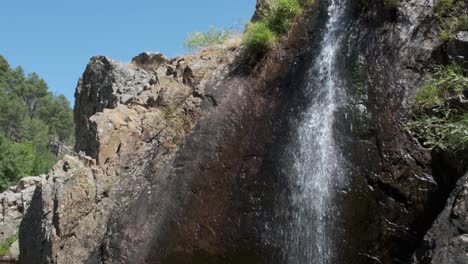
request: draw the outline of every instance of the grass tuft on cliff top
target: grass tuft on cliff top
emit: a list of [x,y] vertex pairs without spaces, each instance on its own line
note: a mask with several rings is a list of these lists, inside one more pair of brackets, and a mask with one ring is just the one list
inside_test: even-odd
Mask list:
[[294,19],[302,13],[306,7],[312,5],[315,0],[275,0],[272,4],[271,8],[259,21],[248,23],[243,38],[243,44],[245,47],[252,63],[257,61],[273,46],[280,36],[287,32],[293,23]]
[[220,29],[214,26],[211,26],[208,32],[195,32],[189,33],[187,39],[183,42],[183,46],[186,50],[191,51],[197,51],[201,49],[212,45],[223,44],[227,40],[237,35],[239,33],[235,30]]
[[277,0],[274,4],[273,8],[269,15],[264,18],[266,24],[271,30],[277,34],[284,34],[290,27],[294,18],[300,14],[304,10],[300,3],[296,0]]
[[[295,18],[301,14],[305,8],[313,4],[316,0],[274,0],[271,7],[262,18],[258,21],[247,23],[245,31],[242,37],[242,43],[247,52],[248,60],[253,64],[257,62],[275,43],[279,37],[287,32],[293,23]],[[196,51],[209,46],[218,44],[222,44],[231,38],[238,36],[238,31],[232,30],[220,29],[212,26],[208,32],[195,32],[189,33],[188,37],[183,43],[183,47],[188,51]]]
[[251,59],[255,61],[257,60],[268,50],[275,44],[277,38],[275,33],[269,28],[267,24],[262,21],[259,22],[249,23],[246,28],[243,38],[243,43],[245,46]]

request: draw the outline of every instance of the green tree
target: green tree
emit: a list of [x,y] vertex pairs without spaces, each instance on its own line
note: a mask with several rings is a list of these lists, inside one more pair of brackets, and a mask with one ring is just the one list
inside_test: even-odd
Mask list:
[[37,107],[36,116],[42,120],[50,126],[49,135],[55,139],[64,142],[71,142],[74,131],[74,127],[73,114],[70,109],[70,105],[67,99],[62,95],[56,96],[58,97],[49,96],[42,98]]
[[19,179],[24,176],[30,175],[33,171],[35,156],[35,152],[34,148],[31,144],[25,143],[16,143],[1,135],[0,136],[0,187],[2,190],[6,188],[10,185],[14,183]]
[[43,121],[39,119],[27,117],[22,123],[21,134],[21,141],[25,141],[30,143],[36,147],[46,147],[49,141],[49,126]]
[[0,55],[0,191],[13,184],[21,177],[29,175],[39,175],[47,172],[59,157],[55,156],[49,148],[51,142],[59,141],[63,143],[72,144],[74,130],[73,113],[69,102],[63,95],[55,96],[48,90],[47,84],[37,73],[31,73],[26,76],[23,69],[19,67],[12,69],[5,58]]
[[21,99],[14,95],[0,94],[0,128],[3,133],[8,137],[14,140],[18,140],[21,133],[21,126],[22,120],[26,119],[27,113],[27,107]]

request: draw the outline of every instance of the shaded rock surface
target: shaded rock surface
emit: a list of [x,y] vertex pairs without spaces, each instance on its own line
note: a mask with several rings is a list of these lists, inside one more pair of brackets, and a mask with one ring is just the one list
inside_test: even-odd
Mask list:
[[16,186],[12,186],[6,191],[0,194],[0,202],[1,200],[0,209],[1,214],[0,231],[0,244],[5,246],[8,240],[15,240],[11,245],[7,252],[2,256],[0,256],[0,263],[5,262],[14,262],[18,260],[19,252],[19,245],[16,237],[17,237],[19,231],[19,227],[22,220],[30,205],[36,186],[41,184],[46,177],[26,177],[20,180]]
[[414,263],[429,264],[449,264],[468,263],[468,174],[459,180],[455,188],[449,198],[445,207],[424,238],[423,246],[417,251],[414,257]]
[[464,64],[465,67],[468,67],[468,31],[461,31],[456,34],[454,38],[450,39],[448,43],[447,44],[447,54],[450,61],[456,63]]

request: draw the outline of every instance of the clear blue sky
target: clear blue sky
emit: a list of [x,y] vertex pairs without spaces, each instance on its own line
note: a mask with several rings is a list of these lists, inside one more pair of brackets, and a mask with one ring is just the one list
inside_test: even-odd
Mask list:
[[210,25],[222,27],[240,26],[252,17],[256,0],[114,0],[80,0],[76,1],[56,0],[11,0],[2,2],[0,10],[0,54],[6,57],[13,67],[20,65],[28,72],[36,72],[49,83],[49,88],[55,93],[62,93],[73,102],[73,96],[77,81],[84,70],[89,58],[95,55],[105,55],[118,60],[127,61],[143,51],[159,51],[171,57],[184,54],[181,44],[189,32],[209,30]]

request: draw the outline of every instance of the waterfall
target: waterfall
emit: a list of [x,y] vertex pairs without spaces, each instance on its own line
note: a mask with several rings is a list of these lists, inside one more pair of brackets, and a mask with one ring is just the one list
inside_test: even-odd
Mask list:
[[333,204],[334,192],[343,175],[340,164],[341,156],[334,141],[333,126],[341,93],[344,83],[340,75],[339,62],[340,52],[345,35],[345,0],[330,0],[327,9],[328,14],[318,54],[307,74],[307,81],[305,93],[309,103],[296,125],[296,136],[293,143],[294,148],[290,171],[290,179],[291,187],[290,202],[292,206],[292,216],[288,223],[287,248],[287,264],[328,264],[333,263],[333,257],[336,250],[334,238],[334,220],[338,216]]

